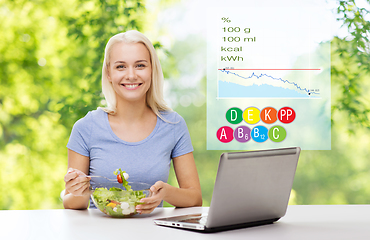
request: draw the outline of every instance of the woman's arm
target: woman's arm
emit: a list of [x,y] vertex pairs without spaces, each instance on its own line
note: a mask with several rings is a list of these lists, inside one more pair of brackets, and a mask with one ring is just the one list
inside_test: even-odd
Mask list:
[[163,200],[167,202],[176,207],[183,207],[202,206],[202,196],[198,173],[196,167],[192,152],[184,155],[177,157],[173,159],[173,164],[175,172],[179,186],[179,188],[170,185],[161,181],[156,182],[150,189],[153,193],[153,197],[146,198],[141,200],[147,204],[139,205],[136,207],[137,211],[141,213],[149,213],[153,211],[160,203]]
[[88,175],[89,167],[89,157],[84,156],[73,151],[68,148],[68,171],[64,178],[65,184],[65,194],[63,198],[63,202],[64,208],[69,209],[87,209],[89,201],[90,194],[89,193],[89,188],[90,184],[89,182],[90,178],[78,177],[82,175]]

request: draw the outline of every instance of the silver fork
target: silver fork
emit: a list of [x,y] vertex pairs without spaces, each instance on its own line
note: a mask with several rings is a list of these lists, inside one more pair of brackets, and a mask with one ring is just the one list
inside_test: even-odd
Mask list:
[[82,175],[80,176],[87,177],[91,177],[104,178],[110,181],[114,182],[118,182],[117,179],[110,179],[106,177],[93,175]]

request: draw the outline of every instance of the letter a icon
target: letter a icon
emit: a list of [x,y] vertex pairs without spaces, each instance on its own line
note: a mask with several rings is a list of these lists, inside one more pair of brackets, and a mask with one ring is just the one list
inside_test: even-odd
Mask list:
[[220,137],[220,141],[224,136],[227,141],[227,136],[224,128],[222,128]]

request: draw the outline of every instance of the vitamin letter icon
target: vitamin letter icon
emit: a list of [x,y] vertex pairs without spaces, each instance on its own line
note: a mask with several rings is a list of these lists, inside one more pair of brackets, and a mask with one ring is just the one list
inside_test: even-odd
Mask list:
[[222,126],[224,127],[219,128],[216,134],[217,137],[219,141],[224,142],[222,143],[227,143],[233,140],[234,139],[233,134],[233,129],[227,126]]
[[243,119],[242,114],[243,116],[243,113],[241,109],[234,107],[235,108],[230,108],[226,113],[226,118],[229,123],[234,124],[239,124]]
[[274,123],[277,119],[277,110],[275,108],[269,107],[265,107],[267,108],[262,109],[260,116],[262,121],[265,123],[270,124]]
[[286,137],[287,134],[285,129],[283,127],[279,126],[274,126],[269,130],[268,134],[271,141],[275,142],[279,142],[283,141]]
[[295,112],[292,108],[288,107],[283,107],[285,108],[281,108],[278,113],[278,117],[281,122],[287,124],[293,122],[296,116]]
[[262,126],[257,126],[252,129],[251,135],[254,141],[255,141],[259,143],[265,142],[268,138],[268,129],[266,127]]
[[239,142],[246,142],[250,140],[251,139],[250,135],[251,131],[249,127],[245,126],[240,126],[236,128],[234,132],[234,138]]
[[255,124],[259,122],[260,120],[260,110],[257,108],[253,107],[249,107],[244,111],[243,116],[244,121],[248,123],[249,124]]

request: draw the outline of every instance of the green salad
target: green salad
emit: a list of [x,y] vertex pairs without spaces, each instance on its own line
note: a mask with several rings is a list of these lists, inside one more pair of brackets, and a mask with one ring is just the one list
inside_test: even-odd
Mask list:
[[113,187],[109,189],[103,187],[101,188],[96,188],[92,195],[93,201],[97,208],[106,214],[113,217],[123,217],[132,215],[136,214],[136,205],[141,204],[140,200],[146,197],[144,190],[137,191],[133,191],[128,183],[124,177],[123,173],[126,173],[120,169],[117,169],[114,173],[116,176],[120,175],[122,179],[122,185],[127,190],[123,190],[119,188]]

